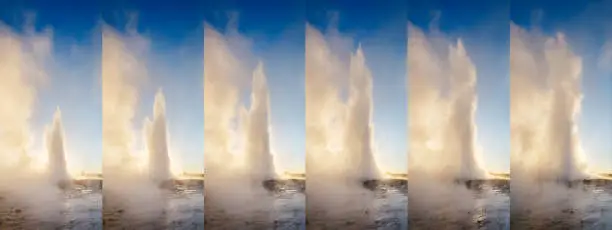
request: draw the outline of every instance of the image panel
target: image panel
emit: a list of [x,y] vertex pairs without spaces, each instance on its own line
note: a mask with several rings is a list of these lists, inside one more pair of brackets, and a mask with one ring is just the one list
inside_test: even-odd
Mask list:
[[307,229],[407,229],[407,134],[406,129],[407,107],[405,82],[406,68],[406,11],[405,1],[362,1],[358,4],[352,1],[306,1],[305,79],[306,169],[306,209]]
[[204,92],[205,222],[205,229],[305,229],[305,210],[304,101],[304,1],[264,0],[255,4],[251,1],[205,1],[202,6],[204,17]]
[[510,229],[510,168],[509,77],[509,2],[476,0],[468,1],[432,1],[408,0],[407,66],[409,142],[408,173],[409,177],[408,204],[410,229]]
[[[97,12],[94,5],[68,1],[59,1],[57,5],[50,6],[43,2],[2,1],[0,7],[0,229],[36,229],[44,226],[55,229],[102,229],[101,209],[102,205],[102,171],[101,106],[99,82],[97,78],[97,54],[99,50],[94,34]],[[71,10],[79,11],[68,19],[64,16]],[[67,8],[62,4],[73,4]]]
[[612,133],[612,29],[612,1],[568,1],[563,6],[546,1],[520,1],[511,1],[510,44],[510,94],[511,148],[511,223],[512,229],[612,229],[612,144],[610,140]]
[[204,229],[204,163],[202,63],[203,57],[202,48],[201,21],[193,4],[162,2],[155,4],[139,4],[135,0],[103,5],[98,35],[101,40],[101,69],[102,109],[103,171],[105,183],[103,189],[103,229]]

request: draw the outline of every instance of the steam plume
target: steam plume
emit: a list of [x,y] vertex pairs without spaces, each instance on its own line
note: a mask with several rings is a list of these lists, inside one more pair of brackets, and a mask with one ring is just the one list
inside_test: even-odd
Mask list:
[[[327,213],[327,218],[346,217],[353,214],[362,215],[370,204],[371,194],[361,186],[364,180],[379,179],[379,170],[376,164],[373,151],[372,94],[372,76],[365,62],[365,58],[360,45],[353,54],[351,41],[338,35],[335,30],[325,35],[310,25],[306,25],[306,164],[308,175],[306,188],[309,219],[317,219],[314,214],[323,210]],[[343,100],[341,96],[343,90],[348,90],[348,100]]]
[[[31,150],[30,145],[33,139],[29,123],[34,111],[38,84],[45,80],[47,75],[46,65],[51,58],[52,38],[51,29],[41,33],[35,31],[31,24],[26,24],[23,33],[16,33],[0,22],[0,160],[0,194],[7,199],[0,200],[1,204],[23,209],[23,216],[33,215],[35,219],[42,221],[55,222],[62,216],[56,211],[61,209],[59,200],[61,196],[60,190],[46,175],[33,170],[31,158],[28,154]],[[33,226],[23,226],[28,229]],[[64,171],[65,167],[58,170]]]
[[476,69],[469,57],[460,39],[454,44],[447,43],[444,38],[436,34],[428,36],[420,29],[409,23],[408,28],[408,56],[409,116],[410,148],[409,165],[411,179],[424,176],[438,180],[472,179],[483,178],[487,175],[480,165],[478,160],[476,126],[474,121],[477,99],[475,86],[476,82]]
[[[128,28],[127,34],[122,34],[105,25],[102,32],[102,71],[103,115],[103,139],[104,201],[104,214],[111,213],[118,209],[126,211],[121,215],[127,218],[143,221],[159,220],[163,209],[163,200],[162,191],[158,188],[159,184],[153,183],[144,167],[152,168],[159,165],[146,165],[146,155],[142,156],[134,147],[134,134],[132,122],[137,107],[138,97],[137,84],[142,80],[146,79],[147,75],[145,61],[145,56],[148,46],[148,41]],[[124,222],[130,224],[129,220]]]
[[581,74],[581,58],[572,53],[562,33],[553,38],[544,37],[534,32],[529,32],[511,23],[510,69],[511,73],[511,105],[512,177],[521,180],[529,178],[538,181],[571,180],[584,178],[586,166],[583,160],[581,145],[576,124],[577,117],[580,111],[582,95],[580,88]]
[[409,185],[408,198],[410,203],[409,214],[411,226],[418,228],[436,229],[451,225],[460,228],[474,228],[471,218],[475,205],[472,193],[464,186],[456,184],[453,182],[487,178],[487,174],[479,162],[479,157],[475,118],[477,100],[476,91],[476,68],[469,57],[461,39],[451,42],[434,28],[427,34],[410,22],[408,28],[408,41],[407,60],[408,72],[409,132],[410,139],[409,150]]
[[51,30],[44,33],[36,34],[31,30],[23,35],[17,34],[0,22],[0,156],[3,160],[0,164],[3,168],[10,165],[27,164],[27,151],[30,146],[31,138],[29,121],[33,112],[36,96],[36,83],[46,77],[45,62],[48,61],[51,48]]
[[[251,215],[256,211],[265,211],[271,209],[271,201],[262,186],[262,181],[276,178],[275,169],[270,146],[269,103],[269,93],[265,77],[263,64],[259,62],[254,71],[246,58],[250,51],[247,47],[248,41],[236,34],[222,34],[214,29],[207,26],[205,30],[204,47],[204,84],[205,154],[206,174],[205,185],[207,197],[205,202],[207,210],[214,207],[222,209],[227,213]],[[248,76],[252,76],[251,100],[249,109],[242,106],[239,99],[241,95],[240,87]],[[204,211],[212,214],[214,211]],[[250,203],[248,207],[243,204]]]

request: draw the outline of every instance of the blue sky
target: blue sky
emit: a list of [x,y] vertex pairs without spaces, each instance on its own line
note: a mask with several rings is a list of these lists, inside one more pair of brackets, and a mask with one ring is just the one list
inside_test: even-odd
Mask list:
[[[335,1],[309,0],[306,4],[306,17],[308,22],[316,28],[323,32],[329,27],[331,23],[335,23],[340,34],[353,38],[355,50],[360,42],[366,59],[366,63],[372,72],[373,77],[374,113],[375,137],[380,151],[378,164],[385,170],[395,172],[407,172],[407,101],[405,85],[406,77],[406,6],[404,1],[388,0],[383,3],[376,1],[366,1],[357,4],[353,1],[346,0],[342,1]],[[330,14],[336,14],[336,21],[331,21]]]
[[526,28],[538,27],[544,33],[551,36],[558,32],[564,32],[574,53],[582,57],[583,61],[583,90],[584,98],[581,118],[579,122],[579,127],[583,144],[589,164],[596,170],[612,171],[612,120],[612,73],[602,70],[597,64],[605,41],[612,41],[612,1],[607,0],[599,1],[569,1],[561,4],[550,1],[532,1],[521,0],[512,2],[511,20],[520,26]]
[[439,13],[438,29],[452,39],[461,38],[469,55],[477,70],[477,80],[478,108],[476,116],[476,120],[479,142],[483,149],[482,157],[486,168],[491,171],[502,172],[508,172],[510,167],[510,142],[509,113],[509,6],[507,1],[491,1],[477,0],[460,2],[447,0],[431,1],[408,2],[408,19],[417,26],[427,32],[434,15]]

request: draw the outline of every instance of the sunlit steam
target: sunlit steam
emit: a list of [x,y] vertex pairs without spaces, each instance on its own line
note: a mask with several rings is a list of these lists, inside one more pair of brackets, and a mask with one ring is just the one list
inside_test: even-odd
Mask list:
[[[345,215],[349,212],[357,211],[361,216],[369,203],[369,192],[362,187],[362,182],[366,180],[379,179],[380,175],[374,156],[374,148],[372,115],[373,111],[372,94],[372,77],[370,71],[366,65],[364,55],[360,45],[353,54],[352,42],[333,31],[325,35],[310,25],[306,25],[306,135],[306,169],[308,173],[306,191],[308,195],[307,204],[309,213],[313,213],[320,209],[328,211],[328,216],[333,218],[335,212],[340,215]],[[341,95],[344,90],[348,90],[348,99],[344,100]],[[347,200],[355,199],[352,203]]]
[[582,69],[582,59],[572,52],[563,34],[558,34],[554,37],[547,37],[536,31],[527,31],[511,22],[510,53],[511,101],[510,105],[511,121],[511,158],[512,176],[511,187],[512,215],[518,217],[528,212],[532,218],[540,219],[563,218],[567,221],[565,209],[580,213],[578,209],[589,206],[581,203],[588,201],[585,190],[568,188],[569,182],[589,178],[578,131],[577,123],[582,97],[581,87]]
[[[127,34],[122,34],[105,25],[102,32],[102,73],[103,113],[104,197],[104,207],[105,213],[118,209],[125,210],[124,215],[132,218],[148,220],[158,218],[162,214],[163,205],[162,192],[159,188],[159,183],[152,181],[149,173],[153,173],[154,178],[160,176],[154,167],[168,164],[168,162],[157,164],[157,159],[152,160],[156,165],[147,164],[148,157],[145,151],[139,150],[134,146],[135,140],[135,133],[132,122],[137,107],[138,97],[137,83],[147,78],[145,56],[148,46],[148,41],[134,32],[129,30]],[[159,118],[160,109],[158,104],[155,109],[155,119]],[[157,153],[157,143],[152,149],[152,153]],[[169,170],[167,166],[161,170]],[[146,167],[153,170],[147,172]]]
[[408,52],[409,120],[410,144],[409,167],[411,178],[426,176],[440,180],[471,179],[484,178],[486,174],[477,159],[478,144],[474,119],[476,110],[477,99],[476,92],[476,69],[469,57],[460,39],[454,44],[445,41],[442,35],[425,35],[421,29],[409,23]]
[[412,225],[436,228],[447,223],[469,228],[471,215],[474,208],[474,200],[470,191],[462,184],[469,180],[484,179],[488,176],[480,164],[475,118],[477,101],[476,82],[477,72],[460,38],[453,42],[433,27],[428,34],[409,22],[408,27],[407,67],[409,114],[408,112],[409,130],[409,191],[408,195],[410,204],[409,215]]
[[[0,22],[0,180],[0,194],[4,199],[0,199],[0,208],[13,207],[23,210],[23,216],[34,215],[35,219],[52,222],[59,220],[60,201],[61,195],[55,179],[48,176],[56,176],[52,173],[47,174],[34,170],[32,156],[44,156],[43,152],[33,154],[31,144],[34,139],[30,129],[30,119],[33,114],[36,98],[37,84],[47,76],[46,64],[50,59],[52,43],[52,35],[50,30],[38,34],[32,25],[26,25],[25,33],[17,34]],[[65,160],[51,163],[47,169],[53,172],[60,172],[63,178],[67,178]],[[63,155],[63,151],[56,152],[57,149],[48,149],[50,154]]]
[[21,164],[27,164],[27,152],[32,140],[29,121],[32,115],[36,98],[36,83],[47,76],[44,65],[50,53],[51,45],[51,35],[50,31],[41,34],[29,33],[22,35],[15,34],[11,29],[5,26],[0,21],[0,157],[3,159],[0,165],[5,166]]
[[536,181],[553,181],[558,180],[565,181],[584,178],[586,170],[576,121],[580,110],[582,96],[580,85],[582,70],[581,58],[572,53],[563,35],[559,34],[553,38],[545,37],[534,32],[529,32],[511,23],[510,69],[511,73],[511,118],[512,178],[520,180],[529,178]]
[[[271,203],[270,198],[266,196],[262,184],[264,180],[273,179],[277,177],[270,145],[269,102],[269,94],[264,71],[264,66],[260,61],[253,71],[245,55],[251,51],[245,48],[247,41],[238,35],[222,34],[214,29],[207,26],[205,30],[204,45],[204,98],[205,142],[205,158],[206,176],[205,180],[206,198],[206,208],[217,208],[233,214],[248,214],[255,210],[269,210]],[[252,85],[249,110],[240,104],[241,93],[240,86],[252,75]],[[210,214],[215,211],[205,211]]]

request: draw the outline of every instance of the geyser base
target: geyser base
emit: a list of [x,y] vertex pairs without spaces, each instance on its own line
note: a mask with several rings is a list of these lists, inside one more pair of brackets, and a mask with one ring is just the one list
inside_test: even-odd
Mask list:
[[280,193],[286,190],[294,190],[298,191],[302,194],[305,190],[305,180],[297,179],[274,179],[270,180],[263,180],[262,185],[267,191],[275,193]]
[[401,191],[407,191],[407,187],[408,181],[404,179],[373,179],[369,180],[363,180],[362,183],[363,188],[367,189],[371,191],[375,191],[383,189],[395,189]]
[[495,188],[503,191],[507,193],[510,191],[510,180],[504,179],[473,179],[465,180],[457,179],[453,181],[455,185],[458,185],[465,186],[466,189],[473,191],[483,191],[483,188],[484,190],[486,185],[487,186]]

